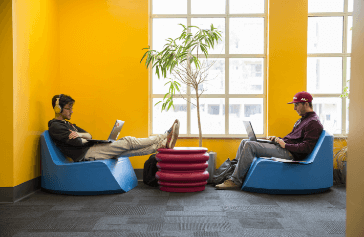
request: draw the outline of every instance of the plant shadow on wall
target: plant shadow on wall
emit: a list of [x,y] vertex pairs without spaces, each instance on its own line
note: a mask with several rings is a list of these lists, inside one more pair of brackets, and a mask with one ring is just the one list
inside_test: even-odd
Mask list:
[[[162,109],[167,111],[172,107],[174,108],[173,100],[177,95],[193,105],[197,107],[197,114],[199,134],[199,147],[202,147],[202,133],[200,117],[200,107],[199,100],[205,89],[198,90],[204,82],[212,79],[208,77],[210,69],[216,61],[210,62],[208,60],[208,51],[213,48],[222,39],[221,32],[211,24],[210,29],[201,29],[196,26],[187,26],[180,24],[183,28],[181,35],[174,39],[170,38],[166,39],[167,42],[161,52],[149,48],[143,48],[143,50],[147,50],[140,61],[141,63],[145,57],[146,59],[145,64],[147,68],[150,66],[155,69],[159,80],[161,76],[169,80],[165,85],[169,85],[169,90],[161,101],[157,102],[155,105],[162,103]],[[195,92],[195,103],[191,102],[190,98],[185,98],[180,91],[181,84],[184,84]],[[192,28],[197,30],[195,34],[190,33]],[[205,56],[202,61],[199,52]],[[167,78],[167,72],[171,77],[172,78]]]

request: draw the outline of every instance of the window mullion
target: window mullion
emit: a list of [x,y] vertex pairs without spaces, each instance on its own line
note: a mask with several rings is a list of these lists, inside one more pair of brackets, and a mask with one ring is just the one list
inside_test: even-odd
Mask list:
[[229,57],[226,57],[229,53],[229,19],[230,19],[229,15],[230,13],[229,8],[230,0],[226,0],[226,11],[227,15],[225,19],[225,135],[229,134],[229,102],[230,104],[229,99],[226,95],[230,94],[229,93]]

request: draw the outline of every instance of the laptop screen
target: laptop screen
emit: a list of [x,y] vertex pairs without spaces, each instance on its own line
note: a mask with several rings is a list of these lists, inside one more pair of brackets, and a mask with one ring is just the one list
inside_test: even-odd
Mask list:
[[120,120],[116,120],[116,121],[112,130],[109,136],[108,140],[113,141],[117,140],[117,138],[124,124],[124,121]]
[[256,137],[254,132],[250,121],[243,121],[247,134],[249,138],[249,140],[253,141],[257,141]]

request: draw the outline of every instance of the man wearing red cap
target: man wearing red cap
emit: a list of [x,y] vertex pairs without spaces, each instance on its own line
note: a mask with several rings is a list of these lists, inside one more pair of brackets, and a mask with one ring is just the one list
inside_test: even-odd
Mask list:
[[242,140],[237,152],[236,157],[238,161],[237,165],[231,177],[222,184],[216,185],[216,189],[237,189],[241,188],[244,179],[252,162],[255,157],[274,157],[292,160],[301,160],[311,153],[315,146],[323,130],[323,127],[317,115],[313,110],[312,103],[312,95],[307,92],[303,91],[298,93],[293,97],[293,101],[287,104],[294,104],[294,109],[301,117],[294,125],[293,130],[289,134],[282,138],[273,136],[269,137],[269,139],[276,142],[276,144],[262,143],[246,139]]

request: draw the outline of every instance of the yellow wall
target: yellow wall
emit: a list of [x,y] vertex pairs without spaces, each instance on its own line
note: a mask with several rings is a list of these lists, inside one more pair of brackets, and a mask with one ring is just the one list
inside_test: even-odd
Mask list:
[[[125,136],[148,137],[148,71],[140,61],[143,54],[142,48],[148,45],[148,1],[144,0],[123,1],[115,0],[102,1],[98,0],[63,0],[58,2],[59,11],[60,37],[60,88],[62,93],[68,94],[75,99],[74,112],[71,122],[75,123],[89,132],[94,138],[106,139],[116,118],[126,121],[119,137]],[[142,168],[146,158],[134,157],[130,158],[134,169]]]
[[0,138],[0,149],[2,152],[2,164],[0,167],[0,187],[11,187],[13,183],[13,106],[12,90],[13,86],[13,52],[12,29],[12,1],[10,0],[0,1],[0,75],[0,103],[2,114],[0,117],[0,122],[2,130]]
[[363,42],[364,36],[364,1],[354,1],[353,24],[353,35],[351,60],[350,103],[349,119],[350,125],[350,131],[348,139],[347,186],[347,194],[346,198],[347,210],[347,217],[346,236],[351,237],[364,236],[364,171],[363,138],[364,128],[362,119],[364,116],[364,109],[363,105],[364,97],[363,93],[364,89],[364,46]]
[[268,113],[268,134],[282,137],[289,133],[292,129],[294,124],[299,118],[298,114],[293,110],[293,106],[286,103],[292,101],[294,94],[300,91],[306,90],[307,45],[308,0],[297,0],[293,1],[281,0],[270,0],[269,21],[269,36],[268,59],[268,89],[267,93]]
[[40,159],[39,136],[47,127],[47,117],[53,116],[50,110],[51,106],[51,96],[58,92],[59,68],[58,25],[58,15],[55,1],[49,0],[16,0],[12,1],[13,15],[13,57],[14,73],[12,83],[13,88],[12,93],[8,99],[13,98],[13,154],[12,161],[6,162],[8,164],[13,163],[13,174],[7,173],[8,177],[13,177],[12,181],[3,183],[1,186],[10,187],[15,186],[40,176]]

